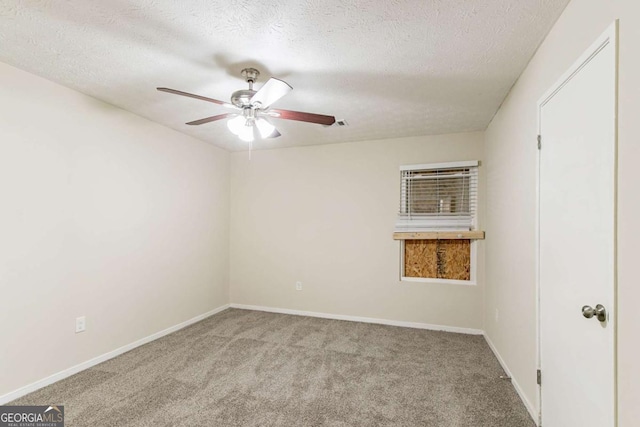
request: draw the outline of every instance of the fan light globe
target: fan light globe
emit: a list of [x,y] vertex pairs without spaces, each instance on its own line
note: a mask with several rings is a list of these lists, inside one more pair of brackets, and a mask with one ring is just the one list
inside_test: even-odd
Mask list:
[[227,125],[228,129],[234,134],[239,136],[243,130],[243,128],[246,128],[245,124],[246,120],[244,116],[240,115],[230,120],[227,123]]
[[272,135],[275,129],[275,127],[270,123],[266,120],[261,118],[258,118],[255,123],[262,138],[267,138]]
[[253,131],[254,129],[252,125],[248,126],[243,126],[243,129],[238,133],[238,137],[243,141],[246,142],[250,142],[254,141],[254,135]]

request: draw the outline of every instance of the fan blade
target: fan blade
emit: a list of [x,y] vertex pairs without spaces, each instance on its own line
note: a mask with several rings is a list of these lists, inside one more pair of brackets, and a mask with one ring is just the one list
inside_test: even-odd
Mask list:
[[198,120],[186,123],[188,125],[199,125],[216,121],[237,115],[238,114],[230,113],[224,113],[226,114],[222,114],[205,118]]
[[250,101],[251,105],[257,106],[258,108],[265,109],[274,103],[293,89],[290,85],[283,81],[272,77],[254,94]]
[[276,109],[272,109],[268,112],[277,114],[268,114],[273,117],[288,120],[293,120],[325,125],[330,125],[334,124],[336,120],[334,116],[323,115],[310,113]]
[[274,129],[273,133],[268,137],[266,138],[276,138],[281,136],[281,133],[276,129]]
[[239,109],[232,104],[221,101],[215,99],[202,96],[181,91],[162,87],[160,87],[156,90],[169,93],[183,96],[197,99],[213,103],[224,106],[228,108]]

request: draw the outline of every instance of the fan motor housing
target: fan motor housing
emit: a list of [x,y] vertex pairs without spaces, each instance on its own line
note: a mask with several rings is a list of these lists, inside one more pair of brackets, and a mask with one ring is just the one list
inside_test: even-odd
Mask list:
[[231,96],[231,103],[236,106],[242,108],[251,106],[250,101],[251,99],[256,92],[255,90],[247,89],[241,89],[243,90],[238,90],[234,92]]

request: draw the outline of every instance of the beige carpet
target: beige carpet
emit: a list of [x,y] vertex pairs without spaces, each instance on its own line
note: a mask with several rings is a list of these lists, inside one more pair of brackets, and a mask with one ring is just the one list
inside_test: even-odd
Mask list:
[[510,382],[499,378],[503,372],[483,337],[441,332],[230,309],[196,324],[12,402],[16,404],[65,404],[66,426],[359,426],[514,427],[534,425]]

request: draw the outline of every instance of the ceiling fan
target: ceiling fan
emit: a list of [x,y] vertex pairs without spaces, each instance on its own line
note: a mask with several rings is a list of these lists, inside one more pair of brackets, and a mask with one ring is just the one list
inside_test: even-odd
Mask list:
[[244,68],[241,73],[250,88],[235,91],[231,96],[229,103],[198,95],[162,87],[156,90],[193,98],[217,104],[236,111],[217,115],[185,123],[189,125],[199,125],[229,118],[227,125],[230,131],[246,142],[252,142],[256,136],[263,138],[275,138],[281,135],[271,122],[270,118],[299,121],[324,125],[332,125],[337,120],[332,116],[278,109],[272,109],[271,105],[288,93],[293,89],[288,83],[276,78],[271,78],[257,91],[253,90],[253,86],[260,73],[256,68]]

